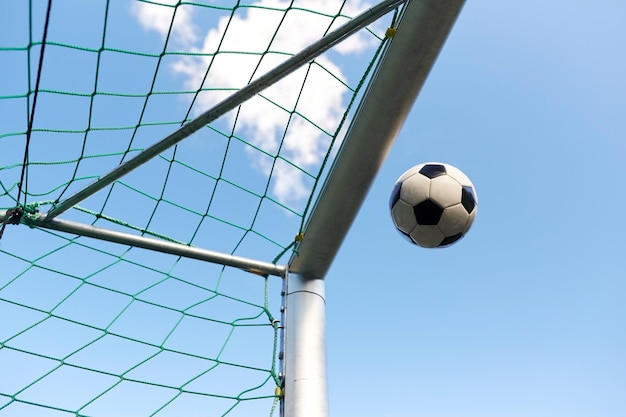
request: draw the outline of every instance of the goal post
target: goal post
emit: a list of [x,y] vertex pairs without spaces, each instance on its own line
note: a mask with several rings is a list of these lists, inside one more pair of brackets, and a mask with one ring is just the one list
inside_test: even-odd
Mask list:
[[[285,383],[285,417],[323,417],[328,415],[325,340],[325,312],[324,279],[378,171],[409,112],[464,4],[464,0],[410,0],[407,5],[396,32],[362,101],[304,230],[303,238],[292,255],[287,276],[287,295]],[[334,277],[334,279],[352,279],[349,277]]]
[[321,279],[312,279],[296,273],[286,275],[286,291],[284,385],[284,393],[283,404],[285,417],[299,417],[328,416],[329,403],[328,398],[328,382],[326,364],[325,311],[326,307],[325,292],[325,281]]

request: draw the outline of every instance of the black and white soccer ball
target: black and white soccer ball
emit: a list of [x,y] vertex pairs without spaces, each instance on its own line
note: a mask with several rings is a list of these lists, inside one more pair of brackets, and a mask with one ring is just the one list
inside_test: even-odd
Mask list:
[[477,200],[474,186],[467,176],[458,169],[448,164],[436,162],[428,162],[416,166],[408,170],[397,180],[390,198],[390,208],[393,221],[398,231],[411,242],[422,247],[431,248],[449,246],[464,236],[470,228],[475,218],[477,211]]

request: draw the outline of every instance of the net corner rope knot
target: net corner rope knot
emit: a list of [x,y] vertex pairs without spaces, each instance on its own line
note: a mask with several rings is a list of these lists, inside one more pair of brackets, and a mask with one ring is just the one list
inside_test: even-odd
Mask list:
[[24,213],[24,209],[20,204],[18,206],[8,210],[7,211],[1,226],[0,227],[0,240],[4,233],[7,224],[18,225],[20,224],[22,217]]

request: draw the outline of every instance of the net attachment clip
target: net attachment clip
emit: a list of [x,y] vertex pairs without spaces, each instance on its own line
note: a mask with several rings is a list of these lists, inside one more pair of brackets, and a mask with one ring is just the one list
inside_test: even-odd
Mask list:
[[394,38],[397,32],[397,28],[393,27],[388,27],[386,30],[385,34],[385,38]]

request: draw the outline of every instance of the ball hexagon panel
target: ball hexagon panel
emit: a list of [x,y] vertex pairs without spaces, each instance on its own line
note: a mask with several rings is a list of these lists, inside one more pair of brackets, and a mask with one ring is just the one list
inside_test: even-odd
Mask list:
[[401,183],[400,196],[401,200],[412,205],[416,205],[429,199],[430,179],[420,174],[415,174],[408,177]]
[[445,208],[457,204],[461,201],[462,193],[462,187],[456,180],[448,175],[442,175],[444,176],[439,176],[431,180],[429,198]]
[[446,208],[443,212],[440,221],[438,222],[438,226],[445,236],[451,236],[464,233],[470,217],[465,208],[462,204],[458,204]]
[[463,186],[472,186],[472,183],[468,177],[461,171],[457,168],[453,166],[449,165],[446,165],[446,170],[448,175],[452,177],[456,180]]
[[410,234],[410,236],[414,242],[420,246],[428,248],[433,248],[438,247],[441,243],[446,237],[436,225],[417,225]]
[[418,174],[421,167],[421,165],[417,165],[419,166],[415,166],[404,172],[396,182],[397,183],[402,183],[409,177],[415,174]]
[[392,208],[392,217],[394,224],[398,230],[404,233],[410,233],[414,229],[417,224],[415,218],[413,207],[407,203],[403,202],[402,200],[398,200]]

